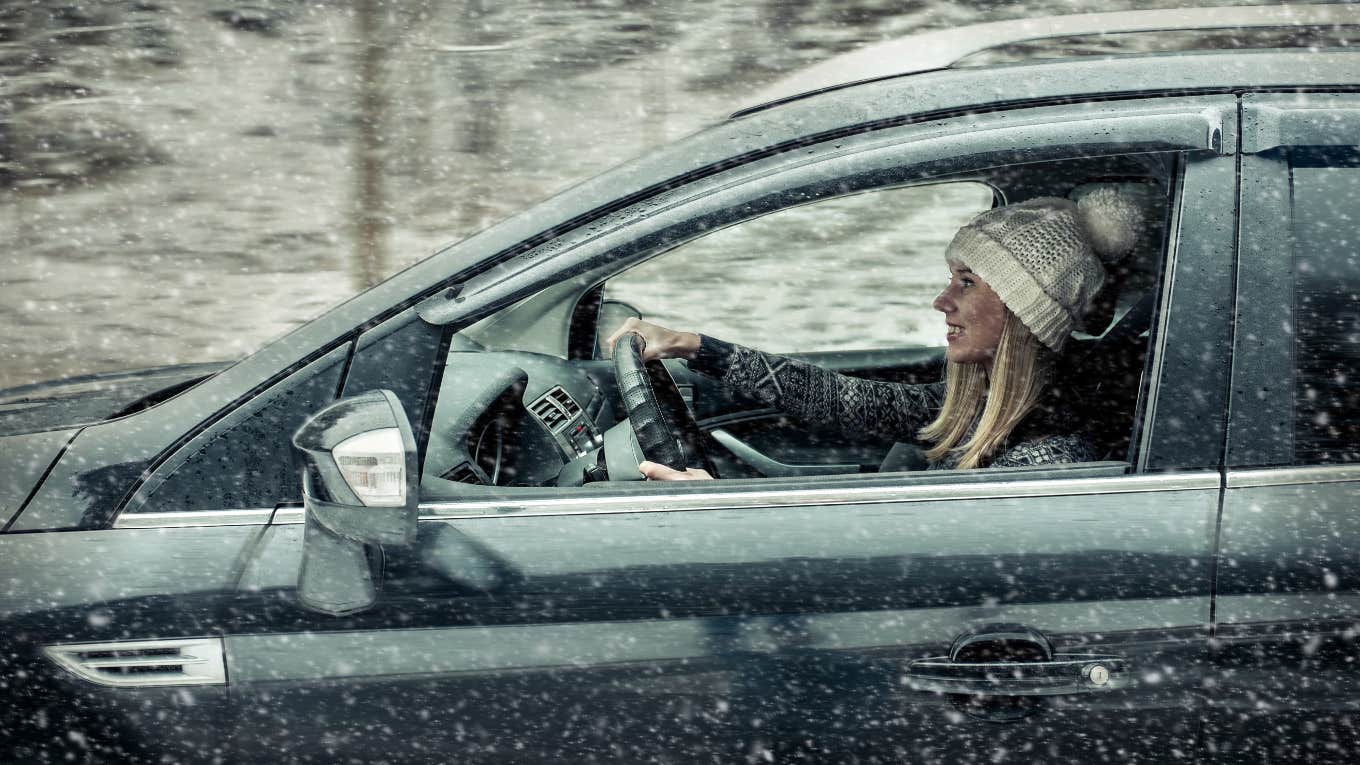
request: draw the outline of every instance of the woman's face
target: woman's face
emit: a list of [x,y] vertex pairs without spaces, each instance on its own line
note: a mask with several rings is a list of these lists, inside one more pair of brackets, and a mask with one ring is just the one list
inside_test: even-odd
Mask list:
[[944,314],[947,327],[947,360],[957,363],[981,363],[990,366],[996,352],[1006,318],[1006,309],[1000,298],[983,280],[962,264],[950,260],[950,280],[948,285],[934,300],[933,307]]

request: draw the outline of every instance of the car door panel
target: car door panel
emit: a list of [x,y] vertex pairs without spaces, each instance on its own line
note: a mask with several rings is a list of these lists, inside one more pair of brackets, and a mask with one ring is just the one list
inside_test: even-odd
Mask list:
[[[242,670],[233,686],[235,747],[242,757],[324,758],[342,750],[406,759],[527,761],[775,759],[801,753],[818,760],[963,760],[998,747],[1038,758],[1160,760],[1195,755],[1209,638],[1211,566],[1221,493],[1221,455],[1226,371],[1205,357],[1206,347],[1231,330],[1218,306],[1231,296],[1233,238],[1220,236],[1235,194],[1234,98],[1196,100],[1197,151],[1187,151],[1155,349],[1155,382],[1167,387],[1148,409],[1140,443],[1143,463],[1163,472],[1132,475],[1056,471],[854,476],[673,486],[598,484],[524,497],[508,489],[484,500],[426,506],[415,546],[385,553],[382,596],[370,612],[332,618],[303,611],[292,596],[301,536],[280,514],[247,570],[225,643]],[[611,222],[510,264],[438,306],[423,309],[426,320],[447,321],[529,295],[564,273],[579,274],[681,239],[699,215],[719,210],[715,226],[817,193],[829,173],[810,164],[774,181],[772,162],[748,170],[766,174],[755,189],[728,178],[716,190],[678,189],[634,217],[624,209]],[[1010,621],[1046,633],[1061,652],[1113,656],[1131,668],[1124,687],[1061,694],[1038,702],[966,703],[913,683],[911,661],[944,654],[961,632]],[[943,134],[916,158],[943,173],[964,142],[981,140]],[[1156,104],[1133,131],[1166,149],[1169,114]],[[866,178],[873,162],[903,160],[855,156],[845,177]],[[1079,121],[1065,124],[1060,141],[1070,146]],[[601,387],[608,388],[608,364],[596,362]],[[1017,708],[1026,713],[1003,727],[997,720]],[[1195,369],[1192,391],[1179,381]]]
[[[1216,586],[1215,649],[1206,741],[1210,753],[1220,761],[1353,762],[1360,748],[1354,717],[1360,695],[1354,667],[1357,659],[1355,625],[1360,618],[1360,568],[1355,549],[1360,491],[1360,469],[1354,465],[1354,411],[1345,405],[1348,363],[1354,369],[1355,284],[1353,203],[1357,186],[1353,146],[1360,142],[1360,100],[1351,94],[1244,95],[1243,122],[1241,257],[1238,285],[1238,338],[1235,345],[1226,484]],[[1310,435],[1329,431],[1334,434],[1317,443]],[[1305,298],[1328,298],[1325,302],[1305,307]]]
[[[747,500],[772,505],[747,509],[593,512],[559,514],[502,504],[499,515],[422,520],[419,549],[388,563],[382,601],[371,613],[342,619],[308,615],[289,600],[299,540],[296,526],[274,526],[247,574],[227,648],[239,713],[237,747],[243,756],[279,747],[291,757],[320,756],[334,730],[306,721],[350,702],[372,711],[363,746],[415,756],[415,747],[449,748],[468,761],[526,761],[602,757],[624,745],[622,756],[730,759],[764,747],[774,751],[938,751],[958,756],[996,732],[994,723],[961,715],[947,698],[903,686],[905,662],[943,652],[955,635],[984,622],[1018,621],[1044,631],[1062,646],[1124,656],[1143,674],[1131,688],[1046,704],[1015,739],[1040,737],[1061,754],[1091,746],[1092,730],[1109,730],[1104,746],[1139,749],[1121,725],[1135,707],[1134,726],[1174,728],[1157,743],[1193,748],[1193,726],[1183,724],[1205,647],[1216,478],[1121,477],[926,487],[911,502],[885,499],[905,489],[874,485],[875,502],[857,502],[851,490],[831,505],[811,498],[795,504],[753,492]],[[285,741],[268,734],[280,718],[297,720]],[[694,492],[674,501],[700,506],[713,502]],[[522,742],[527,749],[505,750],[504,742]]]
[[[173,758],[193,760],[225,755],[223,721],[230,716],[226,679],[213,679],[213,661],[225,673],[221,658],[178,650],[183,638],[219,642],[219,617],[236,588],[240,570],[265,528],[257,525],[212,525],[226,520],[205,514],[193,520],[161,521],[162,527],[42,534],[8,534],[0,542],[0,634],[6,635],[1,665],[17,684],[7,688],[8,698],[23,702],[3,706],[4,749],[16,762],[31,761],[38,751],[105,760]],[[76,657],[75,673],[59,664],[53,651]]]
[[1353,725],[1360,685],[1354,668],[1357,657],[1355,624],[1360,616],[1360,565],[1352,544],[1360,530],[1355,508],[1360,504],[1360,469],[1342,467],[1295,470],[1247,470],[1230,473],[1224,506],[1216,595],[1214,670],[1208,731],[1211,751],[1224,761],[1350,762],[1360,750],[1360,734]]

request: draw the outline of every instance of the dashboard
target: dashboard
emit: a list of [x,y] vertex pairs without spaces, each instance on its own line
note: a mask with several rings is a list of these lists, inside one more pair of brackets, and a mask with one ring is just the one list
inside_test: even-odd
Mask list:
[[[422,477],[422,494],[455,495],[469,486],[554,486],[563,467],[575,460],[580,460],[604,443],[603,431],[617,422],[609,395],[586,370],[592,362],[568,361],[554,356],[525,352],[454,352],[448,355],[429,437]],[[599,370],[613,370],[600,361]]]

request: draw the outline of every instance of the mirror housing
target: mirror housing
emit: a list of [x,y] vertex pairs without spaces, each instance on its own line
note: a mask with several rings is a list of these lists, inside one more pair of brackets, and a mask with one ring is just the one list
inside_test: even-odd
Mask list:
[[295,460],[301,474],[305,513],[303,551],[296,593],[305,608],[333,615],[344,615],[367,609],[375,603],[382,576],[382,545],[408,545],[415,542],[418,510],[418,474],[416,444],[411,426],[399,400],[390,390],[377,390],[335,401],[312,415],[292,436]]

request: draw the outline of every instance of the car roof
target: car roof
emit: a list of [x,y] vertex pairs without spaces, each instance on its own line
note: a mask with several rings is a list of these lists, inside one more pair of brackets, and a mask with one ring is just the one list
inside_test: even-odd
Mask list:
[[[1330,28],[1335,30],[1353,27],[1360,33],[1360,7],[1344,4],[1185,8],[1078,14],[990,22],[922,33],[870,45],[808,67],[757,93],[735,116],[823,92],[881,79],[903,77],[954,67],[975,54],[1025,43],[1093,35],[1103,38],[1121,34],[1180,31],[1241,33],[1248,41],[1253,32],[1274,29]],[[1176,56],[1186,52],[1182,50],[1162,55]]]

